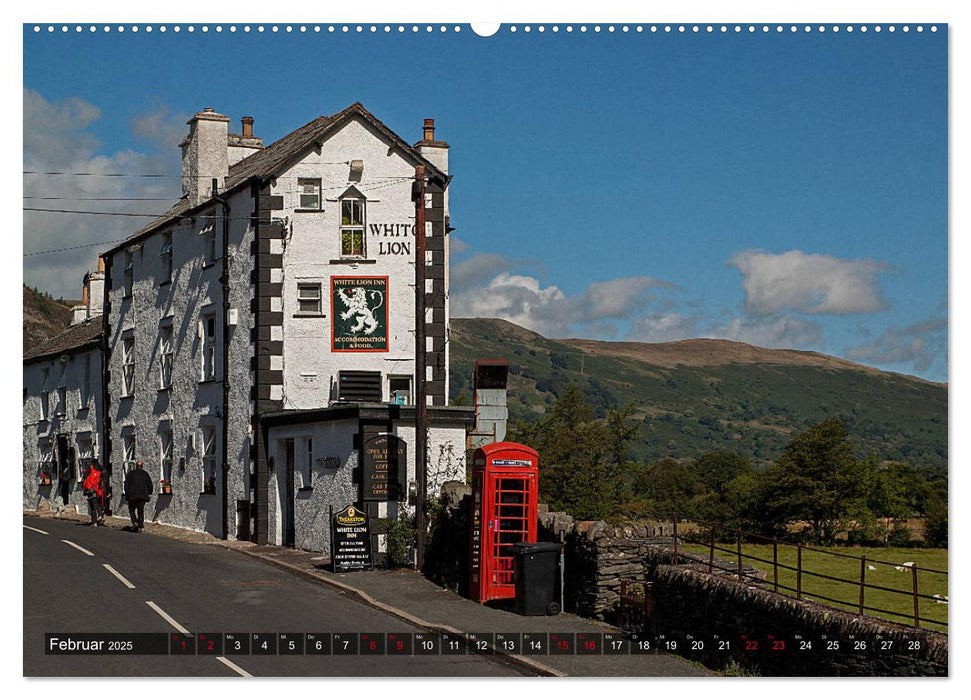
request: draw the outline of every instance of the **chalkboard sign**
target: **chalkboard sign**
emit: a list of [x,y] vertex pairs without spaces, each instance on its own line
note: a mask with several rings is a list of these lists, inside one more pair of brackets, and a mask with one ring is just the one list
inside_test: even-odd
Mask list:
[[392,435],[376,435],[364,443],[362,453],[363,479],[362,488],[364,501],[381,501],[402,500],[407,492],[406,450],[407,446],[404,440]]
[[332,516],[331,521],[332,543],[332,562],[334,571],[367,570],[372,569],[371,547],[368,514],[354,505],[350,505]]

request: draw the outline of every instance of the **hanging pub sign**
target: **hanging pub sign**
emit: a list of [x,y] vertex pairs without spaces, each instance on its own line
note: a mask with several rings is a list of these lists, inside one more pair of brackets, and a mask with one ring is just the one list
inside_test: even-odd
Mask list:
[[332,547],[331,551],[332,567],[335,572],[354,570],[370,570],[372,566],[369,524],[367,513],[353,505],[349,505],[331,517]]
[[407,447],[405,441],[393,435],[384,434],[373,437],[364,443],[362,453],[363,501],[382,501],[401,500],[407,492],[407,464],[406,453]]
[[335,277],[331,278],[332,352],[383,352],[388,350],[388,277]]

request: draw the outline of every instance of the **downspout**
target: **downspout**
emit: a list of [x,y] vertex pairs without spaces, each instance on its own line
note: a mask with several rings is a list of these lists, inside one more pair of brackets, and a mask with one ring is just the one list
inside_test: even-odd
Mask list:
[[[109,378],[109,366],[111,351],[109,340],[110,327],[109,318],[111,307],[110,297],[109,293],[111,288],[111,265],[113,256],[100,256],[104,263],[104,273],[102,315],[102,337],[100,342],[101,360],[101,398],[100,407],[102,422],[101,446],[104,472],[107,476],[108,488],[105,494],[105,515],[112,515],[111,498],[111,477],[113,471],[111,457],[111,436],[110,397],[108,390]],[[96,412],[96,422],[98,417]]]
[[222,419],[223,423],[222,438],[222,476],[221,480],[222,502],[221,510],[222,524],[222,540],[229,540],[229,525],[228,521],[229,511],[229,490],[228,486],[229,468],[228,456],[229,444],[228,434],[229,428],[229,391],[230,387],[228,379],[229,369],[229,336],[230,326],[229,321],[230,299],[229,264],[229,225],[230,207],[228,201],[218,194],[218,179],[212,178],[213,199],[222,205],[223,239],[222,252],[222,274],[220,279],[222,288],[222,319],[223,323],[222,364],[223,371],[222,382]]

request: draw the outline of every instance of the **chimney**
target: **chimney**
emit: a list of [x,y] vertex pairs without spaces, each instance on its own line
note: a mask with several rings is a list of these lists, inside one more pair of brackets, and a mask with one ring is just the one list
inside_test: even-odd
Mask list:
[[88,281],[87,306],[87,317],[92,318],[101,315],[103,310],[104,280],[105,280],[104,263],[103,257],[99,256],[98,261],[98,268],[96,272],[89,273],[87,277]]
[[423,141],[429,142],[435,140],[434,136],[435,132],[435,120],[427,117],[424,121],[423,134]]
[[188,197],[190,205],[196,205],[212,197],[212,180],[215,178],[221,191],[228,172],[228,126],[229,118],[216,112],[213,108],[208,107],[193,116],[187,123],[190,127],[189,133],[182,143],[182,173],[183,195]]
[[502,358],[476,360],[474,375],[475,427],[468,437],[468,449],[473,449],[495,442],[501,442],[505,439],[508,416],[506,390],[508,374],[508,361]]
[[[415,147],[422,156],[444,173],[448,175],[448,155],[450,146],[447,142],[435,140],[435,120],[431,118],[425,118],[423,128],[423,140],[416,143]],[[447,188],[444,197],[444,205],[446,222],[449,216],[449,194]]]
[[250,116],[241,117],[241,134],[227,134],[228,165],[231,166],[237,162],[257,152],[263,148],[263,143],[262,139],[254,136],[253,129],[254,119]]

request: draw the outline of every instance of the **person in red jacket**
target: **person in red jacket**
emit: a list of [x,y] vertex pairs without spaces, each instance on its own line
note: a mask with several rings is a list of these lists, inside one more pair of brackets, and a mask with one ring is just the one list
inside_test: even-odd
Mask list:
[[99,526],[104,524],[103,515],[103,504],[104,492],[102,482],[102,473],[96,457],[90,464],[87,475],[82,485],[84,492],[88,499],[90,516],[91,516],[91,525]]

